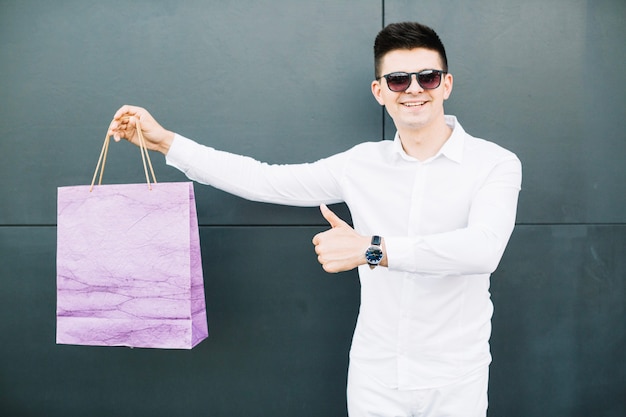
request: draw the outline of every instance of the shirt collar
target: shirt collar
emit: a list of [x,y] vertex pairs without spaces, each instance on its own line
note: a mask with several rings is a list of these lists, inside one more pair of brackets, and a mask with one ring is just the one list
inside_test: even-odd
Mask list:
[[[460,163],[462,162],[464,140],[466,133],[454,115],[445,115],[445,123],[453,130],[451,135],[441,148],[438,153],[428,160],[428,161],[436,159],[442,155],[455,162]],[[406,154],[402,146],[398,131],[396,132],[393,147],[395,153],[405,160],[410,161],[416,161],[416,159]]]

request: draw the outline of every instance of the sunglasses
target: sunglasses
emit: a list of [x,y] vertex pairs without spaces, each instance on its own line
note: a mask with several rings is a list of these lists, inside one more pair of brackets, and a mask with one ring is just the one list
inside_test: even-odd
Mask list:
[[415,73],[418,84],[424,89],[435,89],[440,86],[443,75],[447,73],[446,71],[438,70],[422,70],[424,71],[410,73],[404,72],[395,72],[384,75],[377,79],[385,78],[389,89],[394,92],[403,92],[409,88],[412,82],[412,75]]

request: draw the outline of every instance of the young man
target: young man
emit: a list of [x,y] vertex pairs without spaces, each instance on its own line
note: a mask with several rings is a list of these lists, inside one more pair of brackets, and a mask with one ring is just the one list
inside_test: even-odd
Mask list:
[[[453,84],[443,44],[433,30],[419,23],[390,24],[379,33],[374,45],[376,78],[370,87],[375,98],[387,110],[397,129],[395,140],[361,144],[341,153],[310,164],[267,165],[246,157],[222,152],[196,143],[161,127],[145,109],[124,105],[115,115],[108,131],[117,140],[124,138],[138,144],[134,121],[139,119],[149,148],[165,154],[167,163],[183,171],[190,178],[251,200],[298,206],[319,206],[331,228],[313,238],[318,260],[328,273],[358,268],[361,282],[361,306],[351,349],[348,382],[348,407],[350,416],[440,416],[477,417],[486,415],[490,333],[492,309],[489,291],[490,274],[497,267],[514,226],[517,200],[521,184],[521,164],[514,154],[490,142],[467,135],[455,117],[444,115],[444,101],[450,96]],[[354,229],[336,216],[325,204],[345,202],[351,211]]]

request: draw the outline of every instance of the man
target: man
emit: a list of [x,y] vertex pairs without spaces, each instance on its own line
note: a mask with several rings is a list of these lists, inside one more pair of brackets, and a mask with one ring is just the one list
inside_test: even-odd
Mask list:
[[[394,141],[363,143],[351,149],[310,164],[271,165],[206,147],[162,128],[145,109],[124,105],[115,115],[108,131],[118,142],[122,137],[138,144],[134,121],[139,120],[149,148],[165,154],[167,163],[183,171],[190,178],[251,200],[298,206],[318,206],[332,228],[312,238],[319,261],[328,273],[358,268],[361,282],[361,305],[350,354],[347,396],[349,416],[442,416],[477,417],[486,415],[490,336],[492,308],[489,291],[489,275],[497,267],[514,226],[518,194],[521,186],[521,164],[514,154],[494,144],[468,135],[454,116],[444,116],[444,102],[451,94],[453,83],[443,45],[434,30],[415,22],[391,24],[379,32],[374,45],[376,78],[370,86],[375,99],[386,108],[397,129]],[[351,211],[354,229],[334,214],[325,204],[345,202]]]

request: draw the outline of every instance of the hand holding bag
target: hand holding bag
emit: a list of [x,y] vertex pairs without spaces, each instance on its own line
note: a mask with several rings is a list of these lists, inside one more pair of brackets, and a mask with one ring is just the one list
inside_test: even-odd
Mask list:
[[[147,184],[101,185],[109,141],[107,136],[90,186],[58,187],[57,239],[57,344],[64,344],[185,349],[190,349],[208,336],[198,225],[193,186],[191,182],[157,184],[138,120],[137,127]],[[99,186],[94,187],[95,178],[100,168]],[[150,181],[146,160],[152,173],[153,185]]]

